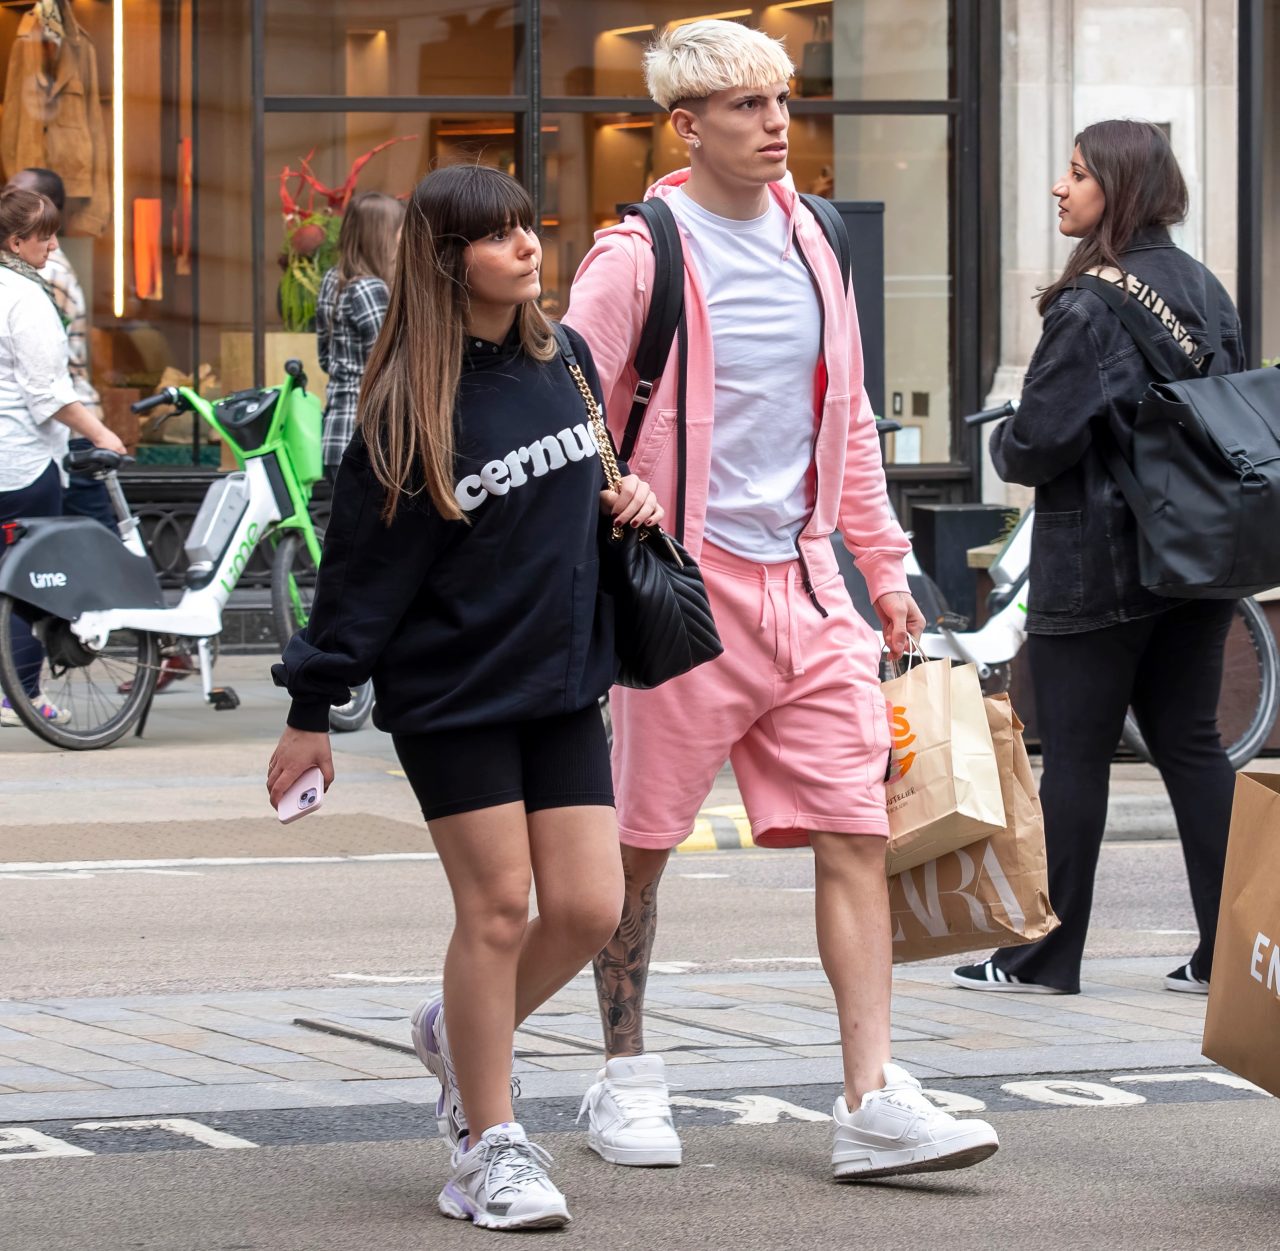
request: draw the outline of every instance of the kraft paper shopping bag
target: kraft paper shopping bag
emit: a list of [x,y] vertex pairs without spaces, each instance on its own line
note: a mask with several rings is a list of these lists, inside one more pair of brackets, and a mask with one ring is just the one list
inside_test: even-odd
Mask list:
[[1203,1042],[1204,1055],[1266,1090],[1280,1097],[1280,774],[1244,773],[1237,775]]
[[1005,827],[1001,786],[979,679],[974,665],[953,665],[946,659],[913,665],[906,673],[882,684],[891,709],[893,749],[886,793],[890,830],[886,871],[892,875],[967,845]]
[[1043,937],[1059,925],[1049,901],[1043,818],[1034,778],[1022,736],[1023,728],[1005,694],[986,698],[984,705],[998,764],[1005,821],[1000,832],[892,877],[889,882],[894,961],[899,963],[968,951],[1023,944]]

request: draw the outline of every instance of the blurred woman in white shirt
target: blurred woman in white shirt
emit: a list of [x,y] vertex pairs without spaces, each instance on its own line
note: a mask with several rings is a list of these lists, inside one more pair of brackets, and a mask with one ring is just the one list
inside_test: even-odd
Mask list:
[[[62,483],[55,459],[66,442],[62,426],[100,446],[123,455],[126,449],[119,439],[79,401],[69,370],[67,335],[52,296],[38,275],[57,245],[58,211],[46,197],[25,189],[9,188],[0,193],[0,523],[24,517],[59,516],[62,512]],[[15,654],[27,694],[46,717],[61,722],[67,715],[44,699],[38,686],[43,653],[26,623],[14,618]],[[0,701],[0,726],[21,724],[7,700]]]

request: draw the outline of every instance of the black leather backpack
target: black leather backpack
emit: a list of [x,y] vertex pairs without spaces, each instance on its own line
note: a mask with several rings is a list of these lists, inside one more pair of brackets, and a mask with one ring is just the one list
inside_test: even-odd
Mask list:
[[1085,275],[1077,283],[1101,297],[1119,317],[1157,377],[1144,394],[1137,411],[1131,461],[1125,459],[1107,426],[1096,422],[1095,437],[1106,464],[1138,521],[1141,584],[1154,593],[1177,598],[1241,598],[1280,584],[1280,368],[1265,368],[1230,374],[1212,373],[1213,356],[1221,356],[1219,297],[1216,284],[1206,280],[1208,343],[1195,345],[1158,294],[1130,274],[1122,285],[1097,275]]

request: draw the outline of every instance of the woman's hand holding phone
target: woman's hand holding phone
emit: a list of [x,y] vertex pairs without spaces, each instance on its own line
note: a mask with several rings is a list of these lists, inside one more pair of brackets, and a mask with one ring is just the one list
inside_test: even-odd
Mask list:
[[[325,792],[334,780],[334,770],[328,733],[309,732],[286,727],[269,762],[266,784],[272,806],[279,812],[281,804],[290,790],[309,769],[319,769]],[[319,806],[316,802],[298,810],[296,816]],[[291,814],[284,813],[282,820]]]

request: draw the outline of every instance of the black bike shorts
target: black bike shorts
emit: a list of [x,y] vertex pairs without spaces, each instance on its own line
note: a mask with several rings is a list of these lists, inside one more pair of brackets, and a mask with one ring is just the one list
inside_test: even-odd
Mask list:
[[427,821],[521,800],[527,812],[574,806],[614,806],[609,749],[600,710],[594,703],[578,712],[520,722],[411,735],[393,734],[394,747]]

